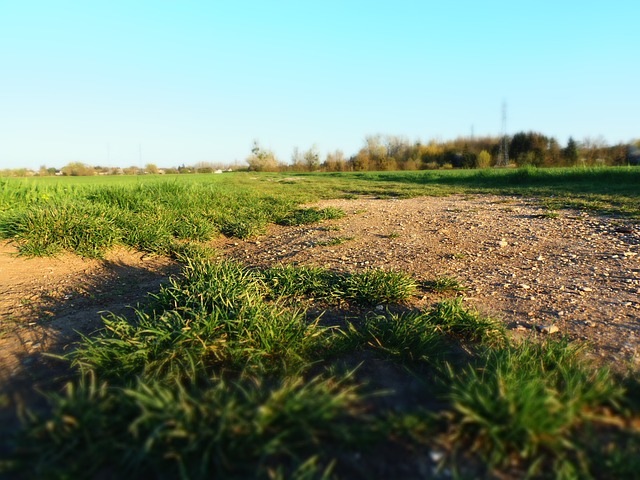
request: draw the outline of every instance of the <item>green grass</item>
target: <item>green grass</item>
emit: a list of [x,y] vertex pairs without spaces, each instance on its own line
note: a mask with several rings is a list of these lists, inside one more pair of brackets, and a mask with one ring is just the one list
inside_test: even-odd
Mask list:
[[432,281],[427,281],[422,283],[422,286],[427,289],[438,293],[449,292],[459,292],[467,289],[455,278],[447,276],[441,276]]
[[612,167],[608,168],[459,170],[453,171],[383,172],[316,174],[295,174],[296,182],[282,183],[280,174],[247,174],[116,177],[81,177],[13,179],[0,179],[0,237],[15,241],[25,255],[50,255],[65,250],[88,256],[100,256],[117,243],[150,252],[173,255],[181,241],[205,242],[221,234],[244,239],[264,234],[269,224],[278,223],[289,227],[344,217],[344,212],[334,208],[300,208],[301,204],[325,198],[350,197],[356,195],[406,197],[454,194],[489,193],[544,197],[549,208],[567,207],[619,215],[636,219],[640,217],[637,186],[640,181],[640,167]]
[[[208,241],[220,235],[248,238],[265,233],[274,222],[289,227],[342,217],[343,210],[300,207],[316,200],[357,195],[402,197],[484,192],[544,197],[550,213],[568,206],[640,219],[638,168],[445,171],[322,174],[295,174],[296,181],[283,182],[280,174],[199,175],[176,177],[0,179],[0,236],[16,241],[24,255],[52,255],[66,250],[97,258],[117,244],[179,258],[185,264],[181,273],[126,315],[104,314],[104,330],[83,338],[63,359],[73,372],[65,391],[45,391],[50,409],[26,414],[22,428],[15,437],[2,436],[0,473],[36,478],[138,477],[143,478],[396,478],[421,475],[435,467],[425,452],[443,451],[442,466],[469,478],[637,478],[640,436],[633,426],[640,416],[638,379],[622,379],[585,361],[579,347],[562,340],[512,342],[499,322],[481,315],[459,297],[445,298],[464,289],[456,278],[442,277],[423,283],[402,272],[373,269],[350,273],[305,266],[282,265],[259,269],[228,261],[216,261]],[[421,287],[440,299],[426,309],[416,309],[413,300]]]
[[296,226],[317,223],[324,220],[344,218],[344,212],[336,208],[330,207],[325,209],[309,208],[297,209],[289,213],[277,221],[280,225],[289,226]]
[[490,467],[518,467],[530,475],[539,475],[548,470],[579,476],[586,474],[598,465],[590,465],[589,458],[582,445],[581,435],[587,425],[597,425],[599,410],[606,406],[614,407],[624,395],[623,389],[614,383],[607,370],[592,370],[578,359],[577,349],[563,341],[550,341],[545,344],[527,342],[523,344],[489,351],[478,365],[472,365],[461,371],[449,370],[448,398],[451,402],[451,409],[447,414],[449,439],[461,449],[477,452]]

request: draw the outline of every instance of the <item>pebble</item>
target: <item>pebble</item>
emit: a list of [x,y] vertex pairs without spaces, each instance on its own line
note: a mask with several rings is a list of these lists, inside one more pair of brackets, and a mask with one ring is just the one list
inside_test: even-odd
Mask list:
[[536,326],[536,330],[541,333],[546,334],[551,334],[555,333],[559,331],[559,328],[555,325],[546,325],[542,326]]
[[508,242],[504,239],[502,239],[497,243],[500,248],[508,246]]

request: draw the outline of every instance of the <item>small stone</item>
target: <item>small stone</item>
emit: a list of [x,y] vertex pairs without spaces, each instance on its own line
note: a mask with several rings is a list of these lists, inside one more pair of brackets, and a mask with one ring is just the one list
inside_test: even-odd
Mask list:
[[518,286],[522,289],[527,290],[531,288],[528,284],[521,284]]
[[592,288],[588,287],[581,287],[581,290],[584,292],[591,292],[593,291]]
[[383,311],[384,309],[384,305],[378,305],[374,308],[378,311]]
[[596,325],[596,323],[591,320],[586,320],[584,323],[585,326],[590,327],[595,327]]
[[542,326],[536,326],[536,330],[541,333],[546,334],[551,334],[555,333],[559,331],[559,328],[555,325],[546,325]]
[[497,243],[498,246],[502,248],[508,246],[508,242],[506,240],[502,239]]

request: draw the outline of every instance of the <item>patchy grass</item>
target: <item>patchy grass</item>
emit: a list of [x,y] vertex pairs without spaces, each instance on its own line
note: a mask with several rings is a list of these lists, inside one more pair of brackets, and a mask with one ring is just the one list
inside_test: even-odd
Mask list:
[[63,358],[75,374],[64,391],[45,392],[51,409],[25,413],[22,430],[14,437],[3,439],[0,474],[37,478],[116,477],[167,478],[386,478],[419,477],[439,466],[467,478],[634,478],[640,456],[640,389],[636,378],[621,379],[586,362],[580,349],[564,340],[511,342],[500,323],[477,313],[458,296],[419,310],[412,299],[421,287],[442,295],[465,288],[449,276],[421,283],[405,273],[376,270],[351,273],[287,264],[265,269],[249,268],[236,262],[216,262],[206,241],[220,234],[245,238],[264,233],[270,224],[301,225],[344,216],[342,210],[299,207],[316,199],[352,195],[407,197],[416,195],[484,192],[535,195],[555,194],[553,207],[592,208],[638,219],[638,169],[544,171],[543,170],[353,173],[333,175],[294,175],[295,181],[276,175],[239,175],[127,181],[92,179],[74,183],[69,179],[17,182],[0,180],[0,234],[17,242],[25,255],[45,255],[67,250],[98,257],[116,243],[176,257],[185,263],[182,274],[140,304],[130,316],[105,314],[103,331],[83,339]]
[[422,282],[422,287],[429,290],[439,293],[450,292],[460,292],[466,290],[466,287],[462,285],[458,279],[452,277],[446,276],[440,276],[434,280]]
[[324,209],[310,208],[296,209],[278,220],[278,224],[286,226],[297,226],[320,222],[326,220],[343,218],[345,214],[341,209],[330,207]]

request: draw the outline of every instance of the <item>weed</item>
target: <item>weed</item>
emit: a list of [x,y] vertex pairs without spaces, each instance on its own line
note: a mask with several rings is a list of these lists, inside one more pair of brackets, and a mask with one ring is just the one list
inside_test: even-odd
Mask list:
[[467,289],[455,278],[447,276],[441,276],[432,281],[427,281],[422,283],[423,287],[429,290],[440,293],[447,292],[459,292]]
[[504,328],[500,323],[493,319],[481,316],[475,311],[469,308],[465,308],[460,297],[438,303],[434,308],[427,313],[430,322],[437,326],[442,332],[459,338],[468,342],[480,342],[492,346],[497,346],[504,345],[506,341],[506,334]]
[[401,362],[409,364],[419,363],[431,363],[437,359],[441,359],[447,350],[445,346],[444,336],[435,328],[427,315],[417,314],[406,314],[404,315],[377,315],[368,317],[361,328],[357,330],[351,325],[352,334],[356,336],[363,345]]
[[324,269],[316,267],[281,265],[264,270],[261,274],[265,282],[275,298],[282,296],[292,296],[296,297],[307,296],[319,298],[329,298],[339,295],[339,290],[338,283],[341,281],[339,276]]
[[346,277],[344,281],[344,287],[345,297],[356,301],[363,304],[375,304],[394,303],[406,301],[415,294],[417,288],[417,284],[413,278],[403,273],[397,272],[372,269]]

